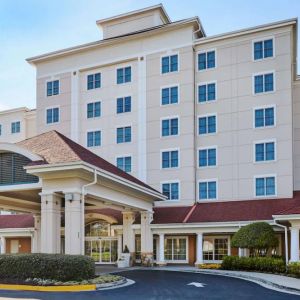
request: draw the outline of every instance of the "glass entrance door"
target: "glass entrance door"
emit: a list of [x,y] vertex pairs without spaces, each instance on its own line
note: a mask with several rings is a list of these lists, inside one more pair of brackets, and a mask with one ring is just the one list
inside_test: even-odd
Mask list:
[[100,239],[90,238],[86,238],[85,245],[85,254],[91,256],[96,263],[114,263],[117,259],[117,239],[113,238],[106,238]]

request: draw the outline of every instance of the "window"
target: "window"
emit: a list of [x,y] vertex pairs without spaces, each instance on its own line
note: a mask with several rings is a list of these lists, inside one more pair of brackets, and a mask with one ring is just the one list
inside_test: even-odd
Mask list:
[[254,60],[259,60],[264,58],[273,57],[273,39],[266,39],[268,40],[254,42]]
[[175,182],[171,183],[163,183],[162,186],[162,193],[169,198],[167,199],[169,200],[179,200],[179,184],[178,182]]
[[2,134],[2,125],[0,123],[0,137]]
[[172,238],[165,238],[164,242],[165,244],[165,259],[168,261],[186,261],[187,259],[187,239],[185,238],[176,237]]
[[117,106],[116,111],[117,109],[117,114],[121,113],[130,112],[131,112],[131,97],[129,96],[127,97],[117,98]]
[[199,135],[214,133],[216,133],[216,116],[209,116],[205,117],[200,117],[198,120],[198,127],[199,125],[198,131]]
[[178,135],[178,118],[174,118],[170,119],[162,120],[162,127],[161,132],[162,136]]
[[121,84],[129,82],[131,82],[131,67],[124,67],[126,68],[121,68],[117,69],[117,84]]
[[218,198],[217,197],[217,185],[216,181],[202,181],[204,182],[199,182],[199,200],[214,199]]
[[87,133],[87,147],[90,147],[101,146],[101,131],[97,130],[98,131],[92,131]]
[[177,150],[174,150],[170,151],[163,151],[162,154],[162,168],[175,168],[179,166],[179,151]]
[[265,143],[259,143],[255,144],[255,161],[258,162],[267,161],[271,161],[275,159],[275,142],[267,142]]
[[161,104],[164,105],[173,104],[178,103],[178,87],[177,86],[173,87],[163,88],[161,92]]
[[269,176],[271,177],[263,177],[255,178],[256,190],[256,196],[267,196],[272,195],[274,196],[276,194],[275,189],[276,191],[275,184],[275,177],[273,176]]
[[274,107],[269,107],[271,108],[267,108],[255,109],[255,128],[271,126],[274,126],[275,122],[274,111]]
[[205,102],[210,101],[216,100],[216,84],[214,83],[211,83],[207,84],[202,84],[198,86],[198,102],[201,103]]
[[209,51],[207,52],[203,52],[198,54],[198,70],[203,70],[213,68],[215,68],[216,65],[215,60],[215,51]]
[[11,125],[11,132],[12,134],[19,133],[20,131],[20,121],[15,121],[17,122],[12,122]]
[[87,76],[87,89],[89,90],[99,88],[101,87],[101,73],[94,73],[96,74],[91,74]]
[[117,143],[122,143],[131,142],[131,127],[129,126],[127,127],[123,127],[117,128]]
[[216,261],[223,260],[224,257],[228,255],[228,238],[215,238],[205,237],[203,245],[203,256],[204,260]]
[[270,92],[274,90],[274,74],[272,73],[267,73],[269,74],[255,75],[254,78],[254,90],[255,94],[267,92]]
[[117,167],[122,170],[129,173],[130,171],[131,173],[131,156],[127,156],[125,157],[118,157],[117,160]]
[[88,103],[87,106],[87,118],[91,118],[100,117],[101,115],[101,103],[99,100],[98,102]]
[[163,74],[171,72],[175,72],[178,71],[178,55],[176,54],[177,55],[166,56],[162,57],[161,62],[161,73]]
[[59,121],[59,108],[57,107],[53,108],[51,108],[47,109],[46,113],[47,117],[46,115],[46,120],[47,124],[49,124],[58,123]]
[[216,166],[216,148],[211,148],[207,149],[200,149],[198,154],[199,158],[198,165],[199,167]]
[[58,95],[59,93],[59,80],[53,80],[55,81],[51,81],[47,82],[47,96],[49,96]]

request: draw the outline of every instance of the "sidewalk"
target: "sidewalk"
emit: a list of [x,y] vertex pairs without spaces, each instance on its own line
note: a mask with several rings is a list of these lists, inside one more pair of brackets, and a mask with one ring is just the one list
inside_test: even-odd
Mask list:
[[243,279],[255,282],[265,287],[274,289],[274,290],[290,292],[300,295],[300,279],[284,276],[265,273],[253,272],[235,271],[219,270],[215,270],[199,269],[194,267],[188,266],[168,266],[164,267],[156,267],[151,269],[158,270],[156,269],[162,270],[173,271],[190,272],[206,274],[226,276],[231,277]]

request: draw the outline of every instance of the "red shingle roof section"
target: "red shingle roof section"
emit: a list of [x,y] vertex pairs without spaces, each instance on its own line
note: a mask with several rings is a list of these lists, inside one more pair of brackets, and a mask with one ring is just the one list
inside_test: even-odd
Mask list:
[[42,157],[45,160],[33,162],[29,165],[55,164],[62,163],[67,163],[79,161],[83,161],[115,175],[151,190],[157,192],[156,190],[138,179],[123,171],[107,161],[80,145],[55,130],[53,131],[47,132],[17,143],[20,146]]
[[1,215],[0,218],[0,229],[13,228],[33,228],[34,226],[34,220],[33,215],[29,214],[20,214],[16,215]]
[[190,206],[182,206],[178,207],[154,207],[153,222],[151,223],[156,224],[177,223],[183,223],[187,215],[192,207]]

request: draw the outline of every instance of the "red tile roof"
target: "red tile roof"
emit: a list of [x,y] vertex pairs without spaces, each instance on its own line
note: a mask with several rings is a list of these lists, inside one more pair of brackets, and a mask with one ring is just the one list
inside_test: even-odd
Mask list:
[[18,214],[16,215],[0,215],[0,229],[11,228],[33,228],[34,226],[34,220],[33,215],[29,214]]
[[54,130],[36,136],[17,143],[20,146],[38,155],[44,159],[41,161],[34,161],[29,165],[55,164],[62,163],[67,163],[79,161],[83,161],[115,175],[151,190],[157,192],[155,189],[129,174],[121,170],[114,165],[105,160],[84,147],[80,145],[58,132]]

